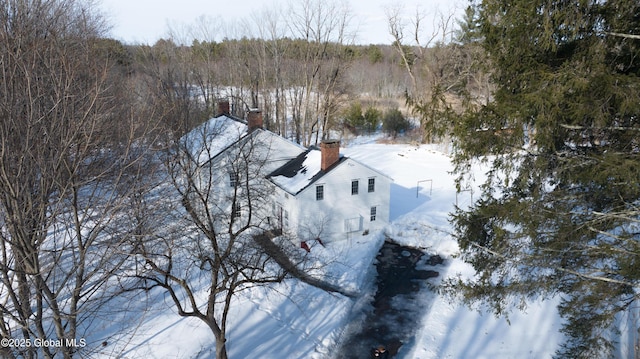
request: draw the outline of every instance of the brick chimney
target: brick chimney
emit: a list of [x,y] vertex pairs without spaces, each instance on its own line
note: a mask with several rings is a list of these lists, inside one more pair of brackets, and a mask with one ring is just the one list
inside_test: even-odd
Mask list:
[[217,111],[216,116],[225,115],[229,115],[230,113],[230,105],[229,100],[225,99],[219,99],[217,103]]
[[256,109],[250,109],[247,115],[247,122],[249,129],[249,131],[252,131],[258,128],[263,128],[263,120],[262,113],[260,110]]
[[323,140],[320,146],[321,150],[321,170],[325,171],[339,160],[340,146],[340,140]]

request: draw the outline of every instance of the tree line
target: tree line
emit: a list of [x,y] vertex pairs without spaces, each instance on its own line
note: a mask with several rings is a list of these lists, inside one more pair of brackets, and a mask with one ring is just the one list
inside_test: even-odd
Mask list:
[[[393,109],[401,110],[405,118],[413,117],[405,102],[404,94],[407,89],[407,77],[398,54],[390,45],[349,45],[333,43],[320,44],[298,39],[277,39],[280,50],[269,48],[276,45],[266,39],[240,39],[218,42],[194,41],[190,46],[178,45],[169,39],[160,40],[154,45],[125,45],[113,42],[115,49],[134,76],[147,81],[159,83],[160,88],[155,89],[157,97],[163,97],[161,103],[167,113],[165,125],[180,134],[214,115],[217,101],[223,97],[230,100],[234,115],[243,119],[250,108],[258,108],[262,111],[266,128],[303,145],[310,145],[332,136],[340,136],[354,130],[365,130],[358,121],[350,121],[347,115],[360,105],[362,116],[368,110],[375,115],[373,129],[381,125],[385,111]],[[194,102],[194,95],[200,100]]]
[[[130,334],[126,332],[103,342],[77,340],[95,337],[100,318],[114,318],[112,301],[124,301],[128,296],[162,289],[171,297],[180,315],[198,318],[212,330],[219,359],[226,357],[226,319],[234,294],[243,288],[280,281],[291,274],[282,267],[286,243],[266,248],[255,236],[257,229],[269,234],[271,219],[248,204],[267,198],[268,189],[252,184],[266,164],[249,156],[259,152],[260,141],[243,142],[225,162],[225,168],[199,166],[187,160],[189,147],[180,140],[184,134],[214,115],[220,96],[231,101],[233,114],[244,119],[250,108],[261,108],[267,128],[306,146],[341,131],[346,108],[357,100],[371,107],[376,118],[378,109],[395,108],[404,88],[405,75],[396,54],[388,46],[351,46],[341,39],[344,18],[330,8],[300,13],[299,24],[312,24],[321,17],[334,19],[327,28],[298,27],[298,38],[246,38],[218,42],[199,40],[187,46],[169,38],[152,45],[125,45],[108,37],[106,21],[91,8],[92,2],[77,0],[8,0],[0,2],[0,193],[0,337],[10,344],[0,346],[0,355],[7,358],[72,357],[114,352],[113,342]],[[230,168],[234,179],[231,193],[212,192],[216,181],[224,181]],[[199,303],[194,290],[210,280],[207,303]],[[289,262],[311,270],[302,258],[290,253]],[[46,339],[62,345],[34,345]],[[398,112],[390,112],[390,118],[398,119]],[[248,217],[261,219],[258,226]]]
[[[0,214],[0,334],[3,339],[76,339],[91,332],[94,318],[107,315],[105,303],[132,290],[159,288],[175,292],[180,315],[199,317],[212,329],[220,350],[224,349],[226,321],[214,314],[229,311],[210,296],[206,312],[194,301],[180,308],[180,298],[193,298],[189,284],[175,270],[204,270],[201,278],[215,278],[210,287],[229,306],[234,291],[252,280],[266,283],[283,280],[287,270],[267,271],[276,263],[251,236],[240,214],[256,189],[241,188],[261,164],[242,160],[260,144],[244,143],[232,165],[237,173],[231,207],[213,207],[212,182],[202,181],[202,171],[177,154],[189,150],[179,143],[183,135],[215,114],[216,103],[221,96],[230,100],[233,114],[244,118],[250,108],[261,108],[267,129],[306,146],[347,131],[371,131],[378,118],[389,120],[387,130],[396,135],[410,127],[405,117],[412,116],[419,141],[451,143],[459,190],[464,190],[471,163],[491,158],[491,170],[481,196],[470,209],[457,209],[452,221],[463,259],[473,265],[479,275],[469,280],[450,280],[442,289],[470,303],[488,303],[498,315],[533,298],[560,296],[566,341],[556,354],[562,358],[611,356],[616,344],[615,320],[634,312],[638,295],[638,131],[640,56],[640,5],[634,0],[585,1],[577,3],[538,1],[474,1],[461,21],[444,16],[438,29],[425,36],[420,12],[408,23],[393,8],[387,13],[390,32],[395,41],[390,45],[353,46],[347,36],[348,15],[320,1],[302,1],[290,19],[292,35],[283,37],[275,17],[265,17],[258,35],[220,41],[204,38],[186,43],[177,35],[149,45],[126,45],[108,38],[104,20],[83,0],[6,0],[0,2]],[[99,352],[101,343],[88,343],[88,347],[0,347],[2,357],[71,357]],[[193,230],[187,234],[162,226],[163,218],[148,213],[176,216]],[[192,264],[173,266],[178,252],[196,255]],[[166,192],[179,200],[166,207],[154,201]]]

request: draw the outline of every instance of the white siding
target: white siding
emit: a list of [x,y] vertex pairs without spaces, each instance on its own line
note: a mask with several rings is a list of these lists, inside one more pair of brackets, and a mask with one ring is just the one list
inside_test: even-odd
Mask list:
[[[212,197],[217,206],[227,203],[228,213],[232,212],[230,200],[233,189],[229,184],[230,180],[229,173],[231,168],[245,168],[237,179],[242,183],[250,182],[252,188],[259,192],[258,198],[253,197],[251,203],[255,205],[252,219],[255,225],[268,225],[278,229],[282,225],[284,230],[299,240],[309,240],[318,237],[327,241],[361,235],[365,230],[373,231],[381,228],[388,223],[389,217],[390,187],[391,179],[356,161],[348,158],[344,159],[323,176],[297,194],[289,193],[267,180],[266,176],[305,151],[302,147],[270,132],[262,130],[257,130],[222,150],[221,154],[209,153],[213,160],[199,169],[203,188],[210,188]],[[316,200],[316,188],[319,184],[323,186],[323,200]],[[368,186],[369,179],[375,179],[375,191],[369,193]],[[359,184],[357,194],[352,194],[352,180],[357,180]],[[376,207],[375,221],[371,221],[371,207]],[[245,189],[239,189],[240,197],[246,196]],[[249,203],[246,198],[242,198],[240,204]],[[249,166],[249,179],[246,173],[246,166]],[[209,179],[214,186],[207,186]],[[237,139],[238,133],[232,133]],[[245,162],[245,157],[251,160]]]
[[[343,239],[353,235],[359,235],[366,230],[377,230],[388,224],[389,218],[390,188],[391,179],[351,159],[347,159],[296,196],[295,202],[290,201],[290,214],[296,213],[291,218],[297,225],[297,232],[303,241],[313,236],[319,236],[323,239]],[[316,185],[324,185],[324,199],[316,200]],[[359,180],[359,193],[352,195],[352,180]],[[375,191],[370,193],[367,187],[369,178],[375,179]],[[376,206],[376,221],[370,221],[371,207]]]
[[[244,206],[252,202],[252,224],[259,226],[271,225],[275,227],[278,213],[274,213],[273,202],[265,193],[272,194],[276,187],[265,178],[269,173],[303,152],[303,148],[272,133],[262,130],[258,130],[254,133],[238,141],[198,169],[200,182],[199,186],[202,190],[209,189],[210,203],[224,210],[221,213],[230,215],[232,211],[231,202],[235,191],[237,191],[239,204]],[[239,169],[238,188],[234,189],[230,184],[230,174],[233,169]],[[249,212],[249,208],[243,208],[240,216],[246,216]],[[246,193],[245,185],[249,180],[251,193]],[[288,209],[283,201],[283,210]],[[246,196],[251,196],[251,202]]]

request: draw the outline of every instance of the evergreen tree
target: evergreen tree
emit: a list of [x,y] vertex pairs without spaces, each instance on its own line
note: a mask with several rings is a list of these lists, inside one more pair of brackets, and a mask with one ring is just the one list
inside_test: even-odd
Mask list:
[[[448,289],[460,293],[468,303],[488,303],[498,315],[531,299],[557,296],[562,299],[558,309],[566,321],[563,330],[567,340],[557,352],[558,357],[589,358],[610,356],[616,340],[614,327],[615,317],[627,313],[636,304],[640,290],[640,88],[640,3],[636,0],[591,0],[569,1],[544,0],[476,1],[480,37],[493,67],[495,90],[487,104],[471,104],[454,124],[455,165],[461,187],[468,167],[476,160],[491,158],[491,167],[480,198],[469,211],[457,210],[453,220],[463,259],[475,268],[478,275],[469,280],[450,281]],[[639,327],[628,328],[633,335]]]
[[476,42],[480,40],[480,35],[477,10],[475,6],[468,6],[465,10],[465,12],[462,19],[457,21],[458,28],[455,32],[455,37],[456,41],[462,44],[466,44]]
[[399,109],[395,108],[392,108],[386,111],[382,119],[382,127],[385,133],[392,136],[395,139],[398,135],[407,131],[411,128],[411,124],[409,120],[401,113]]
[[368,133],[375,132],[379,125],[382,115],[381,111],[373,107],[368,107],[365,111],[363,115],[365,128]]
[[365,120],[363,115],[361,103],[359,102],[354,102],[345,110],[344,117],[344,121],[346,125],[354,129],[359,130],[363,128],[365,124]]

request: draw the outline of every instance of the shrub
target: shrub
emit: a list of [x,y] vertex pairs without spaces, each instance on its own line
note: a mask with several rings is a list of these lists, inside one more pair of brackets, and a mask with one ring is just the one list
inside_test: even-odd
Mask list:
[[364,130],[370,133],[375,131],[377,129],[379,124],[382,117],[382,112],[377,109],[372,107],[368,107],[363,116],[364,124]]
[[345,127],[349,128],[352,132],[356,132],[356,130],[362,129],[365,123],[364,117],[362,113],[362,107],[359,102],[355,102],[350,105],[350,107],[345,110],[344,117],[344,121]]
[[397,108],[393,109],[389,109],[384,115],[382,120],[383,124],[383,129],[386,133],[394,138],[396,138],[398,134],[401,134],[411,129],[411,124],[409,120],[405,118],[399,110]]

